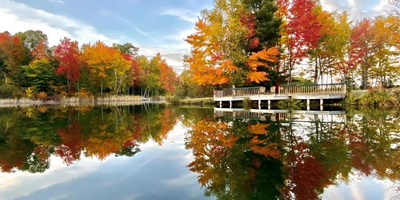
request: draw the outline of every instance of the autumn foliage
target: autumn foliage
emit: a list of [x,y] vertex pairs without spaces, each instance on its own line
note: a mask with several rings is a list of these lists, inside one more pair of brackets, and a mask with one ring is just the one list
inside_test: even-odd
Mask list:
[[250,70],[247,76],[247,78],[250,82],[254,82],[258,83],[266,81],[268,81],[267,73],[263,71],[258,71],[259,66],[260,67],[265,67],[269,68],[271,67],[267,64],[270,63],[276,63],[278,60],[278,55],[280,54],[277,48],[271,48],[269,49],[265,49],[261,51],[254,53],[251,55],[249,57],[247,64]]
[[[8,89],[0,95],[6,97],[13,97],[17,94],[20,98],[26,88],[32,89],[33,95],[42,92],[46,92],[50,97],[55,96],[74,95],[76,92],[79,97],[81,90],[92,95],[101,95],[106,93],[115,95],[126,94],[139,94],[144,96],[155,95],[172,95],[175,91],[176,86],[178,81],[178,77],[175,71],[159,53],[153,56],[160,62],[150,63],[151,58],[144,63],[139,62],[139,57],[145,57],[137,54],[139,49],[129,43],[108,45],[101,41],[91,44],[84,44],[79,46],[77,41],[74,41],[68,38],[63,38],[58,45],[51,47],[48,46],[47,36],[40,31],[30,31],[20,32],[13,35],[7,32],[0,33],[0,87],[4,87]],[[150,72],[146,71],[150,65],[154,69]],[[148,84],[150,79],[156,84]],[[16,88],[22,91],[11,91]]]
[[[196,32],[185,39],[192,47],[191,55],[185,60],[196,83],[200,85],[208,85],[221,86],[234,85],[265,84],[272,81],[269,85],[279,85],[284,78],[288,76],[288,82],[292,81],[294,69],[305,60],[311,60],[310,65],[304,71],[311,73],[314,82],[323,81],[324,76],[329,75],[332,82],[334,76],[340,75],[342,79],[347,79],[354,71],[352,54],[349,50],[350,34],[350,25],[346,13],[335,14],[323,10],[318,0],[297,0],[291,1],[281,0],[276,2],[251,0],[245,1],[234,1],[220,0],[214,2],[214,8],[210,10],[205,10],[196,24]],[[235,28],[228,29],[224,28],[234,24]],[[270,27],[269,33],[265,27]],[[266,10],[267,5],[272,9]],[[279,26],[280,30],[274,28]],[[241,49],[241,53],[236,50]],[[276,41],[274,46],[272,42]],[[267,13],[271,11],[275,13]]]
[[214,43],[215,38],[211,34],[212,32],[211,27],[208,26],[204,20],[200,20],[195,24],[196,33],[191,35],[187,37],[185,41],[189,43],[192,47],[192,55],[184,61],[190,65],[190,71],[192,72],[193,78],[196,83],[200,85],[222,85],[228,83],[230,79],[230,74],[234,72],[238,69],[231,60],[223,58],[223,52],[220,48],[220,44]]
[[19,37],[15,36],[12,36],[10,33],[6,32],[2,32],[4,33],[0,33],[0,58],[2,61],[2,65],[1,70],[2,74],[5,78],[5,82],[7,82],[7,74],[10,78],[17,76],[20,71],[21,71],[19,67],[24,64],[26,64],[25,61],[26,57],[25,53],[25,49],[22,42]]
[[[260,71],[259,66],[266,66],[268,62],[272,63],[277,62],[277,57],[279,53],[277,48],[265,49],[250,56],[244,50],[240,51],[241,49],[256,50],[259,48],[259,39],[256,35],[256,23],[255,15],[248,13],[244,7],[239,2],[230,2],[232,7],[237,7],[237,11],[233,11],[222,6],[210,11],[209,15],[204,15],[196,22],[195,26],[196,32],[188,37],[184,40],[192,46],[191,55],[184,61],[189,65],[189,69],[195,82],[200,85],[210,85],[219,86],[229,84],[236,84],[246,82],[254,82],[258,83],[268,81],[266,72]],[[217,16],[227,15],[227,19],[222,19]],[[218,5],[223,5],[223,1],[219,1],[222,4],[216,3]],[[220,25],[226,23],[226,28]],[[236,32],[234,36],[233,32]]]
[[[190,136],[186,144],[186,148],[191,149],[195,158],[196,159],[187,166],[193,171],[199,173],[198,181],[199,181],[201,185],[209,187],[211,190],[226,187],[225,183],[228,178],[235,175],[230,173],[230,168],[234,168],[233,163],[229,163],[230,158],[236,160],[240,163],[240,159],[247,159],[247,155],[243,153],[249,151],[267,158],[277,159],[280,155],[277,144],[271,142],[266,138],[268,125],[266,124],[254,124],[248,125],[247,129],[236,130],[231,124],[222,121],[202,120],[191,126]],[[244,182],[252,180],[256,177],[251,175],[253,172],[251,168],[246,168],[248,174],[239,176]],[[259,164],[254,163],[256,166],[260,167]]]
[[67,38],[64,38],[56,48],[54,51],[54,56],[56,60],[60,63],[58,68],[56,72],[57,75],[61,75],[65,77],[68,82],[68,88],[70,89],[71,85],[69,84],[74,83],[76,83],[80,78],[80,53],[79,49],[78,44],[77,42],[74,42]]

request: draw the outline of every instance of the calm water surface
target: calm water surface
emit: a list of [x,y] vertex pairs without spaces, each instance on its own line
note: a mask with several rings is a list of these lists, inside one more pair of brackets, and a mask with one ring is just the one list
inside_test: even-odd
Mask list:
[[400,112],[371,111],[365,112],[354,111],[265,114],[198,108],[176,108],[159,105],[142,105],[140,106],[108,107],[60,107],[0,108],[0,199],[128,199],[262,199],[400,199]]

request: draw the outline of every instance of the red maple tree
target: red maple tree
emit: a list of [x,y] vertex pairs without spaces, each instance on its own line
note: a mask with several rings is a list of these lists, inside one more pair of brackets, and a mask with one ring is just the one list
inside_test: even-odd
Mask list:
[[64,38],[56,48],[54,51],[54,56],[56,60],[60,63],[59,67],[56,72],[57,75],[64,75],[67,80],[68,87],[68,91],[72,90],[71,89],[71,83],[75,83],[79,80],[80,76],[80,68],[79,70],[80,62],[80,55],[79,48],[77,42],[71,40],[67,38]]

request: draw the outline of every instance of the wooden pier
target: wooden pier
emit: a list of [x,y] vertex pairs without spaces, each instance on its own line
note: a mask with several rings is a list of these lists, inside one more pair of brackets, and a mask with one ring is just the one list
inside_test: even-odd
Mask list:
[[223,102],[229,102],[229,108],[233,108],[232,107],[233,102],[238,101],[243,101],[247,99],[258,102],[258,108],[261,109],[261,103],[264,101],[268,102],[268,109],[271,109],[271,101],[277,101],[293,99],[304,100],[307,102],[307,110],[310,110],[310,100],[318,100],[322,111],[323,108],[324,100],[341,100],[345,98],[346,94],[346,85],[343,83],[338,83],[336,84],[326,84],[304,85],[300,86],[288,85],[281,86],[277,89],[273,86],[268,92],[264,86],[255,87],[237,88],[218,90],[214,90],[214,101],[219,103],[219,107],[222,108]]

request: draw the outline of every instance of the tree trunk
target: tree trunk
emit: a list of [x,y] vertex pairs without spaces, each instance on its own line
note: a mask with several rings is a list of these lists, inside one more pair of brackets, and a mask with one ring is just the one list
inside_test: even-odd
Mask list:
[[3,71],[3,75],[5,80],[5,85],[9,84],[8,83],[8,80],[6,75]]
[[101,79],[101,95],[103,95],[103,79]]
[[274,87],[275,85],[275,94],[278,94],[279,90],[280,82],[280,72],[279,74],[280,68],[280,63],[278,63],[276,67],[276,75],[277,73],[276,77],[277,76],[275,80],[276,81]]
[[362,79],[362,89],[367,89],[368,87],[368,64],[364,63],[365,65],[366,66],[362,67],[362,73],[361,71]]
[[288,79],[288,84],[291,84],[292,80],[292,68],[294,64],[293,63],[292,52],[290,52],[289,55],[289,63],[288,68],[289,66],[288,72],[289,70]]
[[318,60],[316,56],[315,60],[314,73],[314,84],[317,84],[318,80],[318,73],[319,75],[318,68]]
[[70,80],[67,79],[67,88],[69,95],[71,92],[71,84]]

